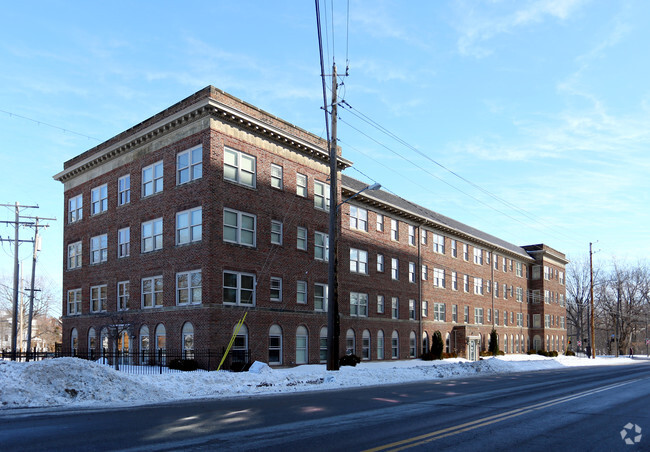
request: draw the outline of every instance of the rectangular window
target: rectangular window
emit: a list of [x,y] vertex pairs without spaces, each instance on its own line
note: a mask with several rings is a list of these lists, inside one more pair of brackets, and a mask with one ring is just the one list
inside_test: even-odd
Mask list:
[[409,319],[412,320],[416,320],[416,301],[413,299],[409,299]]
[[307,235],[308,233],[306,228],[302,227],[298,227],[297,230],[297,249],[303,250],[307,250]]
[[282,222],[275,220],[271,220],[271,243],[277,245],[282,245],[283,241],[283,226]]
[[117,310],[128,310],[129,294],[129,288],[130,284],[129,281],[122,281],[117,283]]
[[444,269],[434,268],[433,275],[433,286],[439,288],[445,288],[445,271]]
[[539,280],[541,276],[541,268],[539,265],[536,265],[532,266],[532,279],[535,280]]
[[256,289],[255,275],[246,273],[228,271],[224,271],[223,276],[223,303],[226,304],[250,306],[254,306]]
[[252,247],[256,246],[256,216],[251,214],[229,209],[224,209],[224,215],[223,238],[225,242],[234,243]]
[[508,293],[507,295],[508,289],[507,284],[503,284],[503,298],[506,299],[508,298]]
[[307,197],[308,195],[308,190],[307,186],[308,180],[306,175],[297,172],[296,177],[296,194],[299,196],[303,197]]
[[[445,254],[445,251],[444,236],[437,234],[433,233],[433,251],[440,254]],[[455,240],[454,243],[455,245]]]
[[516,320],[517,318],[517,326],[519,327],[523,327],[523,313],[517,313]]
[[363,231],[368,231],[368,210],[354,206],[350,206],[350,228]]
[[565,318],[566,317],[562,316],[560,318],[560,327],[564,329],[565,327]]
[[163,189],[163,162],[159,161],[142,169],[142,197],[146,197],[162,191]]
[[455,272],[452,272],[452,290],[458,291],[458,283],[457,276],[457,272],[453,271]]
[[424,300],[426,301],[422,301],[422,317],[427,317],[428,315],[428,301]]
[[270,277],[270,301],[282,301],[282,279],[277,277]]
[[275,164],[271,164],[271,186],[278,189],[283,189],[283,167]]
[[90,240],[90,264],[96,264],[107,261],[107,234],[103,234],[98,236],[92,237]]
[[368,295],[364,293],[350,292],[350,315],[358,317],[368,317]]
[[68,269],[73,269],[82,267],[82,242],[80,241],[68,245]]
[[483,320],[484,308],[475,308],[474,311],[475,315],[474,322],[476,324],[483,324]]
[[314,309],[317,311],[327,311],[328,301],[328,285],[324,284],[315,283],[314,290]]
[[414,283],[416,282],[416,267],[414,262],[409,262],[409,282]]
[[409,245],[414,246],[415,246],[415,229],[413,225],[408,225],[408,241]]
[[392,258],[391,261],[391,276],[393,280],[398,280],[399,278],[399,266],[398,259],[396,258]]
[[502,257],[502,270],[503,272],[507,272],[507,268],[506,259],[505,257]]
[[544,300],[545,304],[550,304],[550,291],[548,290],[544,290]]
[[149,252],[162,249],[163,245],[163,221],[162,217],[157,219],[142,223],[141,230],[141,249],[143,253]]
[[315,248],[314,255],[315,259],[325,261],[329,261],[329,240],[328,235],[319,232],[315,232],[314,243]]
[[306,304],[307,302],[307,282],[303,281],[297,281],[296,296],[296,302],[299,304]]
[[559,294],[559,303],[561,307],[564,307],[565,305],[564,295],[563,294]]
[[494,270],[498,270],[499,269],[498,262],[498,255],[493,255],[493,266]]
[[427,235],[427,231],[425,229],[421,229],[421,244],[423,245],[427,245],[428,239]]
[[533,314],[533,328],[540,328],[541,326],[541,315],[539,314]]
[[428,266],[423,264],[421,268],[421,270],[422,276],[421,274],[422,281],[427,281],[428,279]]
[[523,302],[523,288],[519,287],[517,287],[516,290],[516,301],[519,302]]
[[350,272],[355,273],[368,274],[368,255],[367,251],[359,250],[354,248],[350,248]]
[[391,226],[391,238],[394,242],[399,240],[399,225],[397,220],[393,219],[390,220]]
[[513,263],[512,259],[508,259],[509,271],[512,272],[513,270]]
[[130,228],[126,227],[118,230],[118,258],[122,258],[130,256]]
[[91,189],[91,215],[95,215],[103,212],[107,210],[107,186],[105,183],[104,185]]
[[496,308],[494,311],[494,319],[495,325],[499,325],[499,312]]
[[550,326],[550,315],[546,314],[544,316],[544,324],[545,328],[549,328]]
[[142,278],[141,289],[142,307],[144,308],[161,307],[163,303],[163,276],[154,276],[156,277]]
[[491,309],[488,308],[487,311],[487,323],[490,323],[491,321]]
[[508,311],[504,310],[503,313],[503,325],[506,326],[508,325]]
[[483,250],[482,250],[479,248],[474,247],[473,251],[474,253],[474,263],[478,265],[483,265]]
[[177,170],[177,185],[183,184],[195,180],[202,178],[202,146],[200,145],[191,149],[178,153],[176,158]]
[[383,232],[384,230],[384,216],[381,214],[377,213],[376,220],[376,230],[379,232]]
[[551,278],[552,271],[549,266],[545,266],[543,267],[544,275],[544,279],[546,280],[550,280]]
[[451,253],[452,257],[457,258],[457,241],[454,239],[452,239],[451,242]]
[[225,147],[224,152],[224,179],[242,185],[254,188],[256,187],[256,159],[255,157],[233,149]]
[[463,278],[464,292],[469,293],[469,277],[466,273],[464,276],[463,274]]
[[202,207],[192,209],[176,213],[176,244],[179,245],[185,244],[193,242],[201,241],[202,237]]
[[384,272],[384,256],[380,254],[378,254],[377,257],[377,272]]
[[522,277],[523,275],[522,263],[520,262],[516,262],[516,276],[518,277]]
[[314,207],[321,210],[328,210],[330,205],[330,189],[329,185],[319,181],[314,181]]
[[483,279],[481,278],[474,277],[474,294],[479,295],[483,295]]
[[99,312],[106,311],[106,307],[107,287],[105,284],[100,286],[94,286],[90,288],[90,308],[91,312]]
[[452,321],[453,323],[457,323],[458,319],[458,307],[455,303],[453,306],[452,304]]
[[75,289],[67,291],[67,305],[68,315],[76,315],[81,314],[82,310],[82,306],[81,289]]
[[[434,302],[434,321],[438,321],[445,322],[446,320],[446,307],[445,303]],[[452,308],[452,315],[453,313],[453,306]]]
[[68,222],[73,223],[82,219],[83,215],[83,195],[80,194],[76,196],[69,199],[68,204]]
[[383,295],[378,295],[377,298],[377,313],[383,314],[385,309],[385,300]]
[[469,323],[469,306],[464,306],[464,323]]
[[118,205],[124,205],[130,203],[130,175],[128,174],[123,176],[118,179]]
[[470,260],[469,259],[468,246],[467,244],[463,244],[463,259],[466,261]]
[[392,297],[391,300],[391,315],[393,319],[398,319],[399,317],[399,302],[397,297]]
[[495,281],[494,284],[494,297],[499,297],[499,286],[498,282]]
[[176,301],[177,305],[198,304],[202,303],[202,274],[201,270],[176,273]]
[[559,271],[559,282],[562,286],[563,285],[565,284],[564,273],[563,271]]

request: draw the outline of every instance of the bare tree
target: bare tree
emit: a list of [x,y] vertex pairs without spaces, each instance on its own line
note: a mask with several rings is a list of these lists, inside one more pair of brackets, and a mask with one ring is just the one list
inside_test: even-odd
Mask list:
[[[590,322],[590,269],[589,258],[587,257],[577,260],[573,260],[567,269],[566,284],[567,318],[567,325],[570,338],[574,332],[576,339],[582,340],[588,336],[591,341]],[[594,271],[594,278],[597,278],[599,272],[596,268]]]

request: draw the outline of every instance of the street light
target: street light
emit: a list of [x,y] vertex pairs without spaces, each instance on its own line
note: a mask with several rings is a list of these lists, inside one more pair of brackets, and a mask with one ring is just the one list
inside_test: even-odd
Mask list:
[[[339,370],[339,357],[340,327],[338,311],[338,297],[337,258],[337,245],[338,239],[337,235],[339,222],[338,220],[340,207],[363,192],[369,190],[373,191],[381,188],[380,183],[375,183],[364,188],[346,199],[340,203],[330,202],[329,254],[328,277],[328,306],[327,349],[327,370]],[[335,173],[332,177],[338,177]]]

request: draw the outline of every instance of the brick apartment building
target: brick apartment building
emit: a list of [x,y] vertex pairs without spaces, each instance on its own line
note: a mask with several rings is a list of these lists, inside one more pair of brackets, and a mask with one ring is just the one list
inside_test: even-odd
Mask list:
[[[326,358],[329,159],[325,140],[210,86],[65,163],[63,171],[53,177],[65,184],[63,347],[83,353],[116,346],[124,351],[224,349],[229,343],[239,320],[247,316],[233,343],[234,350],[250,350],[251,359],[282,365],[323,362]],[[401,359],[418,357],[436,330],[441,330],[447,350],[475,360],[478,352],[487,348],[488,335],[494,324],[499,334],[500,348],[511,354],[531,349],[564,350],[566,339],[564,289],[565,255],[545,245],[516,246],[383,191],[365,191],[341,206],[338,270],[342,354],[349,350],[365,359]],[[361,181],[339,174],[340,199],[345,199],[366,187]],[[352,165],[339,152],[338,166],[341,171]]]

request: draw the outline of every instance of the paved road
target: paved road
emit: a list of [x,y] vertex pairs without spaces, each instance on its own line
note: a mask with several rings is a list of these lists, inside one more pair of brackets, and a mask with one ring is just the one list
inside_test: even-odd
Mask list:
[[[235,399],[191,401],[152,406],[114,409],[81,409],[13,410],[0,412],[0,450],[147,450],[407,450],[523,450],[529,451],[568,450],[650,450],[650,362],[637,365],[567,369],[334,391]],[[636,443],[627,446],[619,433],[629,423],[634,427],[625,437]],[[642,429],[640,438],[633,425]]]

